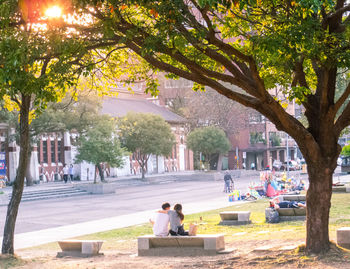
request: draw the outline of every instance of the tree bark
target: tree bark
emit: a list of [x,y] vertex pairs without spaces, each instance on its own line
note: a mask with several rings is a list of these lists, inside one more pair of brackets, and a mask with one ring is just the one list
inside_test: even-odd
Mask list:
[[219,153],[217,165],[217,171],[221,171],[222,169],[223,154],[221,153]]
[[28,154],[28,158],[26,172],[25,176],[26,180],[26,186],[32,186],[33,184],[33,177],[31,171],[31,154],[32,152],[29,146]]
[[97,178],[96,171],[97,165],[95,165],[95,169],[94,178],[94,184],[96,184],[97,183],[96,178]]
[[145,179],[145,163],[143,160],[141,165],[142,175],[142,179]]
[[309,179],[309,187],[306,198],[307,208],[307,218],[306,253],[323,253],[328,251],[330,247],[328,225],[329,227],[329,213],[331,205],[332,187],[332,176],[333,172],[332,170],[321,165],[317,167],[311,167],[308,169]]
[[28,160],[29,142],[29,115],[31,99],[31,96],[23,95],[22,93],[22,101],[20,111],[20,153],[19,164],[15,181],[14,181],[11,200],[8,206],[6,220],[4,229],[4,233],[2,245],[2,254],[14,254],[14,233],[15,227],[18,211],[19,206],[22,196],[24,185],[24,181],[27,165]]
[[97,164],[98,171],[99,171],[101,183],[102,182],[106,181],[105,180],[103,171],[100,162],[99,164]]

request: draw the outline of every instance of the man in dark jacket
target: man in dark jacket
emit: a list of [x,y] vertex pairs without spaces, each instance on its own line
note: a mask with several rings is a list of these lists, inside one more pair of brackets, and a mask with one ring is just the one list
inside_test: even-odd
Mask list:
[[[234,188],[234,183],[232,179],[231,175],[230,175],[228,170],[226,170],[224,177],[225,186],[224,187],[224,192],[231,193]],[[232,182],[232,187],[231,185]]]

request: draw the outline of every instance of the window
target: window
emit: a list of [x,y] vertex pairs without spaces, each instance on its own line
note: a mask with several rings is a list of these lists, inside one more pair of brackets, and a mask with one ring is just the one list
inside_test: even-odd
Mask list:
[[56,162],[56,158],[55,153],[56,155],[55,145],[55,141],[50,141],[50,147],[51,153],[50,151],[51,155],[51,163],[55,163]]
[[264,143],[264,144],[266,143],[265,138],[265,134],[262,132],[251,132],[250,135],[250,144]]
[[264,116],[259,113],[255,112],[253,112],[249,114],[249,123],[252,124],[261,123],[265,122],[265,120]]
[[193,87],[193,82],[185,79],[183,79],[183,87],[188,88]]
[[47,140],[43,141],[43,149],[42,147],[43,155],[43,161],[44,163],[48,163],[48,149]]
[[165,88],[180,88],[181,83],[180,85],[179,81],[180,82],[179,80],[167,79],[165,82]]
[[63,163],[62,152],[62,142],[63,141],[59,140],[57,142],[57,149],[58,161],[59,163]]

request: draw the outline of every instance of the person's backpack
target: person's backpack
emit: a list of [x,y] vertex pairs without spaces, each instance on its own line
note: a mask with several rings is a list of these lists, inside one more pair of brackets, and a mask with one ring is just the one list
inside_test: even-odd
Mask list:
[[270,209],[266,217],[266,221],[269,223],[279,223],[280,219],[278,211],[274,209],[271,210]]

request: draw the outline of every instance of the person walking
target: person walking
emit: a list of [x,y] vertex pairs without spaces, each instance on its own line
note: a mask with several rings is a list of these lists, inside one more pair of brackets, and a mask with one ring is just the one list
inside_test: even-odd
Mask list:
[[67,165],[65,163],[65,166],[63,168],[63,178],[65,183],[67,183],[68,179],[69,169]]
[[[234,183],[232,178],[231,175],[230,175],[228,170],[226,170],[224,177],[224,184],[225,182],[224,188],[224,192],[231,193],[234,188]],[[232,187],[231,185],[232,182]]]
[[74,171],[73,164],[71,164],[69,168],[69,178],[72,183],[74,176]]

